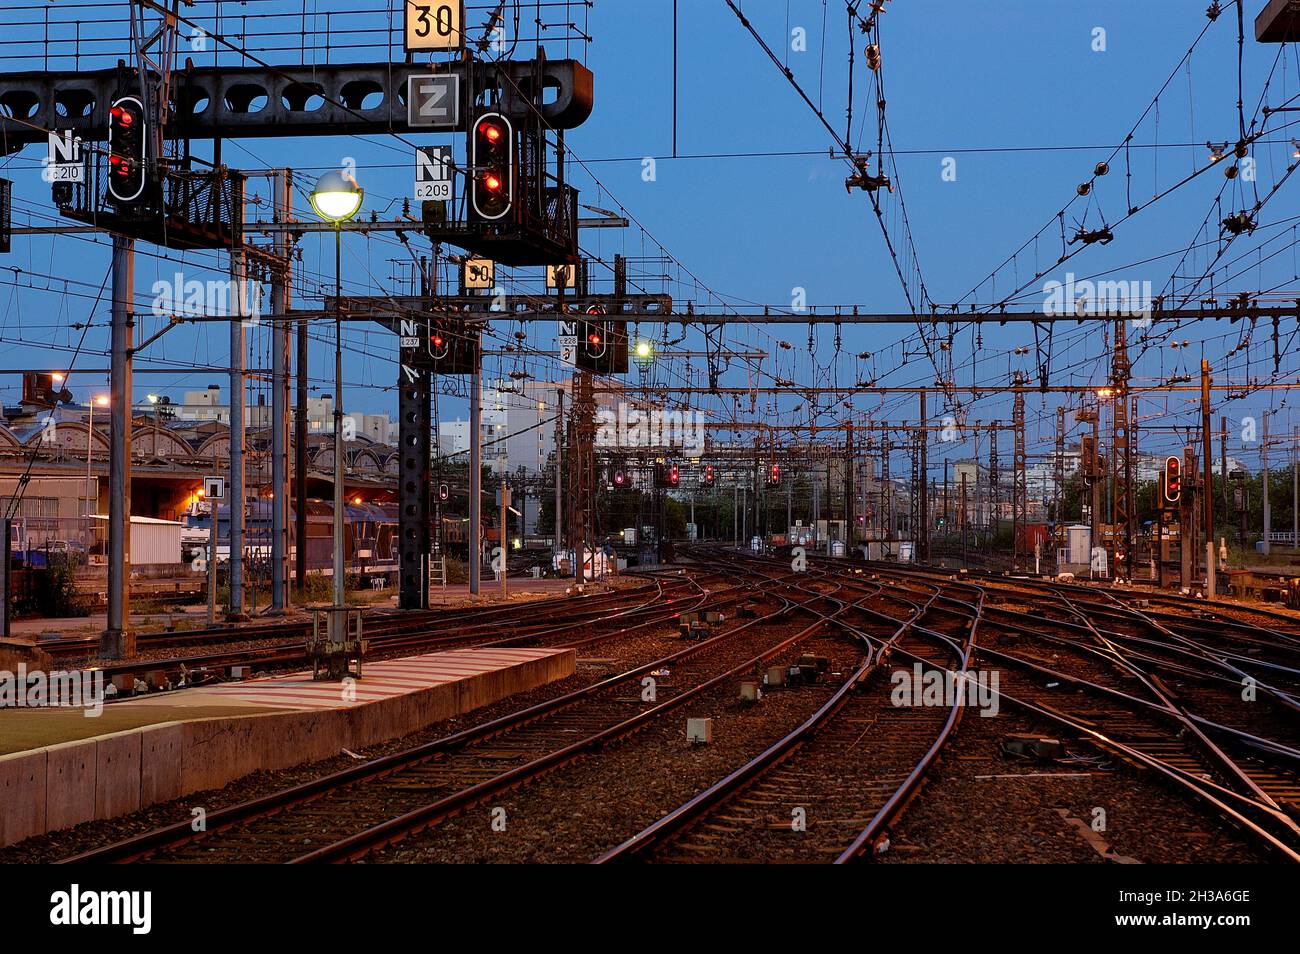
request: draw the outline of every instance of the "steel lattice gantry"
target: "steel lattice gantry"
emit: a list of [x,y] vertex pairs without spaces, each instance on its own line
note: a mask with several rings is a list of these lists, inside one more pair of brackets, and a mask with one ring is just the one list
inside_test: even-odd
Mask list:
[[[170,94],[175,106],[166,131],[170,138],[190,139],[403,133],[435,131],[409,123],[406,93],[409,78],[441,74],[457,75],[463,97],[492,88],[498,110],[513,120],[527,120],[536,110],[550,129],[570,129],[581,125],[592,113],[594,81],[591,72],[575,60],[490,62],[460,62],[442,64],[390,63],[248,67],[187,65],[172,76]],[[107,139],[109,107],[122,88],[123,74],[117,68],[94,71],[34,71],[0,75],[0,153],[14,152],[31,143],[45,143],[49,130],[68,131],[88,142]],[[441,132],[464,130],[468,109],[461,108],[459,124],[436,128]],[[538,105],[528,94],[539,87],[552,95]],[[376,93],[380,99],[365,106]]]

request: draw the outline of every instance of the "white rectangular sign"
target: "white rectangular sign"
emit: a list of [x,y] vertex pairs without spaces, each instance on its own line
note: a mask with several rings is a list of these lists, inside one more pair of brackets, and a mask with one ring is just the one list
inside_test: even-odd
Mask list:
[[[401,348],[415,349],[421,346],[422,329],[420,322],[410,319],[401,319],[399,336]],[[427,322],[423,329],[427,332]]]
[[418,147],[415,156],[415,181],[413,197],[418,200],[437,200],[448,201],[452,198],[451,167],[451,151],[449,146]]
[[575,286],[574,278],[577,266],[570,264],[548,265],[546,269],[546,286],[553,289],[561,287],[571,291]]
[[561,362],[569,367],[576,367],[577,336],[560,336],[558,340]]
[[221,476],[206,476],[204,479],[204,495],[207,500],[220,500],[225,498],[225,478]]
[[493,260],[481,258],[471,258],[464,263],[464,284],[466,289],[490,289],[495,286],[494,271],[494,264]]
[[42,178],[49,183],[68,183],[79,184],[84,182],[85,167],[81,149],[83,141],[69,130],[62,133],[50,132],[48,136],[48,154],[44,164]]
[[405,46],[407,51],[440,50],[461,50],[465,45],[464,26],[464,12],[462,0],[405,0]]

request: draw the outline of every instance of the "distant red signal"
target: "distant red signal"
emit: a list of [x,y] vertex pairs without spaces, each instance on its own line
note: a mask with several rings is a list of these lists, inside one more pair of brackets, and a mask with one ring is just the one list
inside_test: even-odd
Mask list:
[[1182,462],[1179,457],[1170,455],[1166,460],[1165,465],[1163,487],[1164,501],[1168,504],[1179,504],[1181,497],[1181,474]]

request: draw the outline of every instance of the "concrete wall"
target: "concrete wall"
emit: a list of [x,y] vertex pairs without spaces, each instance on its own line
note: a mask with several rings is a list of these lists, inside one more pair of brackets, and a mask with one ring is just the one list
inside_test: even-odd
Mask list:
[[0,757],[0,847],[32,836],[94,820],[109,818],[186,795],[218,788],[255,770],[275,770],[329,758],[346,748],[354,750],[402,736],[517,693],[573,675],[577,652],[571,649],[413,692],[343,709],[281,712],[165,723]]

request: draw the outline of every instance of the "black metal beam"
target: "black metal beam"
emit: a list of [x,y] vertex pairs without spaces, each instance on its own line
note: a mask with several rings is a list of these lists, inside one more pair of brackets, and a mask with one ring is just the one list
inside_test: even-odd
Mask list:
[[[349,296],[342,299],[344,320],[373,320],[389,324],[403,317],[449,314],[464,318],[474,317],[486,320],[575,320],[585,313],[587,307],[600,305],[609,316],[638,320],[665,321],[678,319],[673,315],[671,295],[566,295],[562,302],[565,311],[559,311],[560,299],[537,295],[507,294],[507,310],[494,310],[494,297],[481,295],[409,296]],[[326,296],[322,315],[333,315],[333,296]],[[295,317],[302,317],[304,313],[294,312]]]
[[[193,67],[178,71],[173,82],[176,111],[167,135],[187,139],[437,132],[453,131],[451,127],[410,126],[405,99],[408,77],[439,73],[459,75],[462,90],[470,89],[469,72],[474,71],[474,90],[496,89],[500,111],[515,120],[528,119],[536,108],[549,128],[574,129],[589,117],[593,104],[594,82],[592,73],[576,60],[532,61],[451,64],[384,63],[271,67]],[[23,145],[47,141],[47,131],[71,131],[86,141],[106,140],[111,101],[121,93],[122,73],[116,68],[96,71],[34,71],[0,74],[0,153],[18,151]],[[530,100],[539,70],[541,86],[555,94],[538,107]],[[465,130],[466,109],[462,107],[457,130]],[[365,101],[377,94],[380,100],[363,109]]]
[[[244,233],[255,233],[268,236],[280,233],[300,234],[335,231],[336,225],[316,220],[304,220],[282,223],[276,223],[258,220],[243,223]],[[364,234],[372,232],[404,232],[423,233],[423,223],[416,219],[398,220],[372,220],[362,219],[343,223],[337,227],[346,232],[356,232]],[[51,226],[23,226],[12,228],[12,235],[42,235],[81,234],[105,231],[93,225],[55,225]],[[577,224],[581,229],[602,228],[628,228],[629,219],[616,217],[590,217],[579,219]]]
[[[403,316],[448,312],[490,320],[551,321],[561,317],[578,317],[583,303],[599,303],[608,306],[609,314],[639,320],[708,327],[727,325],[928,324],[1083,323],[1093,321],[1139,320],[1108,314],[1057,314],[1040,311],[932,313],[871,313],[833,312],[811,309],[806,313],[743,313],[713,314],[695,310],[691,302],[685,311],[675,311],[670,295],[566,295],[563,301],[567,314],[557,312],[558,298],[526,293],[507,294],[509,305],[506,311],[493,311],[493,297],[473,296],[365,296],[344,298],[343,321],[394,320]],[[1262,318],[1300,317],[1300,302],[1284,305],[1239,305],[1229,300],[1190,307],[1152,310],[1147,327],[1155,327],[1157,322],[1225,319],[1235,321]],[[294,310],[286,316],[263,316],[263,321],[334,316],[332,296],[327,296],[323,309]],[[230,321],[232,315],[188,316],[185,321]]]

